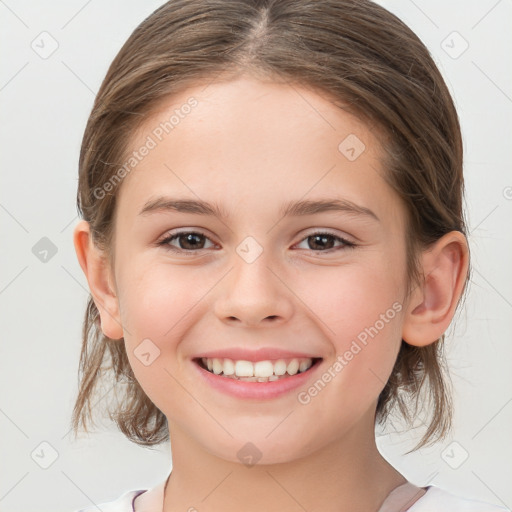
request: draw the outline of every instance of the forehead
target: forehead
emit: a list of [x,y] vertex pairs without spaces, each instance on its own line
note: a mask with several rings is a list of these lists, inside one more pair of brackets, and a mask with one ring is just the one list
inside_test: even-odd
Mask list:
[[165,194],[196,199],[200,198],[225,205],[228,212],[231,207],[254,212],[265,209],[270,213],[270,205],[276,204],[275,212],[287,201],[325,196],[343,198],[392,216],[399,206],[396,195],[383,179],[382,153],[377,136],[360,120],[333,103],[322,93],[295,85],[266,82],[246,77],[230,81],[206,83],[189,88],[162,101],[155,112],[139,129],[130,143],[130,151],[140,151],[145,145],[144,157],[139,157],[123,181],[119,207],[141,210],[148,200]]

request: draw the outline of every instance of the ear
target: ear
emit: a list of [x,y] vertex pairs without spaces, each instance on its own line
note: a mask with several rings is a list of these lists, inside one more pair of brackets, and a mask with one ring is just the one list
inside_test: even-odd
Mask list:
[[123,337],[123,331],[119,311],[119,305],[106,255],[95,245],[92,239],[89,222],[85,221],[80,221],[74,230],[73,239],[75,249],[79,263],[87,279],[92,296],[101,318],[101,329],[105,336],[112,339],[119,339]]
[[416,286],[409,298],[408,306],[404,318],[402,339],[412,346],[426,346],[436,341],[448,328],[454,315],[458,301],[463,291],[469,265],[469,252],[466,238],[463,233],[455,231],[446,234],[422,253],[421,259],[424,276],[423,282]]

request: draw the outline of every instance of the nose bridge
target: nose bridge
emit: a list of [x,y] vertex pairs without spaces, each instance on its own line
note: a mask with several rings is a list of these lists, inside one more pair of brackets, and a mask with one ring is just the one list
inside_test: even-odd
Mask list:
[[218,317],[222,320],[237,319],[243,323],[255,325],[269,318],[274,320],[283,319],[291,313],[291,305],[289,292],[281,280],[286,280],[276,276],[277,271],[272,267],[278,267],[273,260],[271,251],[265,249],[252,237],[247,237],[238,246],[232,260],[232,269],[221,292],[216,301],[215,309]]

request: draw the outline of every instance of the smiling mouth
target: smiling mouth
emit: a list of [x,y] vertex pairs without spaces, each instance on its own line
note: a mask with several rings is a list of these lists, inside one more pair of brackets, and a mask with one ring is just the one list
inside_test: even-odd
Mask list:
[[292,377],[309,371],[320,362],[323,358],[299,358],[281,359],[273,361],[269,360],[253,362],[242,360],[234,360],[227,358],[203,358],[193,359],[202,369],[220,377],[249,382],[271,382]]

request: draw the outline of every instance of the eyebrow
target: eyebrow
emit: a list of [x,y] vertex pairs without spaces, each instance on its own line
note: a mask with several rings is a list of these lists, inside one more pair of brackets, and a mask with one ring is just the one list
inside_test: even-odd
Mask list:
[[[306,216],[330,211],[341,212],[357,216],[363,216],[368,217],[380,222],[378,216],[371,210],[367,208],[356,204],[347,199],[333,199],[290,201],[282,205],[279,214],[281,217]],[[180,199],[161,196],[148,201],[138,215],[147,215],[154,212],[160,212],[171,211],[196,214],[201,215],[214,216],[223,220],[227,220],[229,216],[218,204],[200,200]]]

